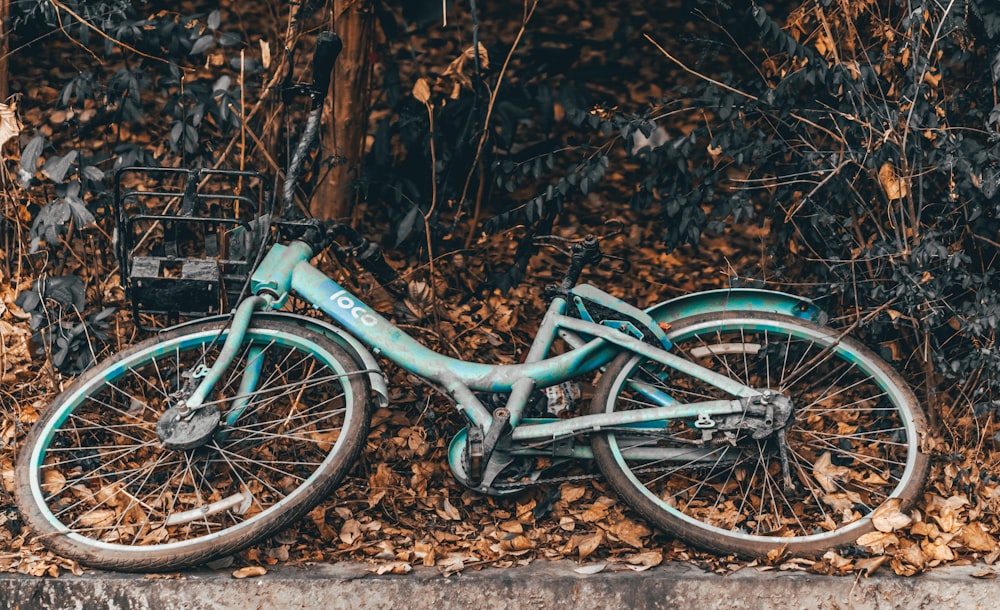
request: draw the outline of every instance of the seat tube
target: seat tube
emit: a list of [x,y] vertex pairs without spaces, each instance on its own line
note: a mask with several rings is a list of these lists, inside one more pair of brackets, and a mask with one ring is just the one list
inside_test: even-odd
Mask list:
[[[561,297],[556,297],[549,306],[525,358],[526,363],[537,362],[542,360],[547,356],[556,335],[556,318],[565,312],[567,304],[565,299]],[[526,377],[514,381],[506,406],[510,413],[510,425],[515,428],[521,420],[525,406],[536,387],[535,380]]]

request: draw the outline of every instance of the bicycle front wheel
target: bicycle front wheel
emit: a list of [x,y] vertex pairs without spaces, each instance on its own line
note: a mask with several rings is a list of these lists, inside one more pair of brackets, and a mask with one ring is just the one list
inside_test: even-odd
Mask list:
[[[592,437],[595,460],[613,488],[630,505],[657,526],[697,546],[716,552],[762,557],[777,549],[805,556],[852,543],[873,528],[871,514],[894,498],[904,510],[917,497],[926,475],[928,460],[918,445],[926,430],[925,417],[911,390],[889,366],[860,344],[834,331],[793,317],[755,312],[725,312],[676,320],[667,335],[674,342],[675,352],[707,368],[755,388],[771,390],[791,399],[792,410],[784,429],[785,443],[775,431],[766,431],[764,415],[751,422],[748,414],[668,422],[664,428],[622,428]],[[648,408],[668,397],[683,403],[734,398],[706,383],[628,352],[619,356],[603,374],[591,406],[592,413]]]
[[93,567],[130,571],[159,571],[195,565],[239,550],[299,519],[337,485],[363,446],[368,430],[368,387],[361,371],[347,352],[325,336],[288,319],[258,318],[252,323],[239,354],[184,432],[164,433],[164,415],[215,358],[227,333],[223,322],[206,322],[168,331],[128,349],[87,372],[57,398],[36,423],[19,453],[15,493],[22,517],[50,550]]

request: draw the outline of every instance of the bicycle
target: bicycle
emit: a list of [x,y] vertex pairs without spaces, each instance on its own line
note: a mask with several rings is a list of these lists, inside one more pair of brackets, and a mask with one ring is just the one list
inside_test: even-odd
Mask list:
[[[481,493],[507,495],[546,480],[546,464],[592,459],[616,493],[643,518],[690,543],[715,552],[759,557],[778,550],[803,555],[851,544],[873,528],[871,515],[882,508],[906,509],[920,492],[929,462],[920,445],[927,419],[910,388],[888,364],[843,332],[822,325],[822,312],[811,300],[754,288],[694,293],[641,310],[579,280],[585,266],[601,260],[600,239],[590,236],[573,244],[570,264],[560,283],[548,290],[549,305],[522,364],[482,364],[443,356],[422,345],[309,263],[315,254],[348,234],[353,252],[369,245],[344,226],[305,222],[301,236],[269,248],[250,278],[251,293],[230,314],[175,326],[98,364],[59,395],[35,424],[21,450],[16,469],[16,498],[24,520],[54,552],[93,567],[132,571],[174,570],[233,553],[299,520],[341,482],[365,444],[372,404],[389,405],[387,384],[376,355],[393,362],[450,396],[466,423],[449,444],[447,461],[458,482]],[[542,391],[595,372],[599,375],[588,411],[565,419],[547,413]],[[323,35],[316,58],[314,96],[325,93],[337,40]],[[292,292],[324,313],[330,321],[280,311]],[[314,103],[302,140],[313,138],[320,117]],[[290,169],[284,186],[288,205],[297,172]],[[566,348],[554,354],[557,338]]]

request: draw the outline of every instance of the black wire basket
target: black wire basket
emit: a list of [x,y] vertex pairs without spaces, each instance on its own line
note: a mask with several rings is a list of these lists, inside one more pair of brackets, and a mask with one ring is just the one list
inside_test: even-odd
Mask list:
[[122,284],[137,326],[148,332],[186,320],[224,312],[239,298],[269,225],[265,217],[266,192],[262,176],[253,172],[226,170],[128,167],[117,172],[115,180],[116,249]]

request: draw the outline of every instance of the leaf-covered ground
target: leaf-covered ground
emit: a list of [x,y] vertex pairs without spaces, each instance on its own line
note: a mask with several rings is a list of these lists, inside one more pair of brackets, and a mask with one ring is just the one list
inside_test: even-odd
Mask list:
[[[446,399],[388,364],[393,405],[375,413],[364,456],[335,495],[312,511],[299,526],[218,565],[250,576],[273,564],[347,560],[369,562],[375,571],[405,573],[417,565],[434,566],[446,574],[483,566],[514,566],[537,560],[569,558],[581,561],[588,569],[644,569],[670,561],[693,561],[723,573],[748,566],[745,561],[702,553],[656,531],[635,516],[600,480],[543,486],[500,500],[466,491],[451,478],[445,459],[447,444],[461,425]],[[32,343],[29,316],[14,302],[41,275],[79,277],[85,282],[88,314],[111,306],[120,308],[109,325],[109,350],[119,349],[137,338],[115,271],[107,218],[29,256],[27,233],[38,207],[51,193],[20,189],[7,174],[3,196],[3,236],[0,245],[0,443],[0,569],[38,575],[81,570],[76,564],[52,556],[23,528],[10,497],[16,447],[47,402],[72,379],[55,372],[48,356]],[[960,397],[940,396],[927,407],[934,421],[932,435],[924,441],[934,460],[924,498],[908,514],[890,513],[856,547],[811,559],[775,556],[754,565],[831,574],[872,571],[880,567],[910,576],[942,564],[978,561],[993,565],[1000,556],[1000,469],[992,419],[977,419]],[[411,334],[442,351],[473,360],[515,362],[526,347],[544,308],[541,291],[565,266],[564,256],[545,250],[532,261],[529,278],[509,293],[467,299],[490,267],[503,265],[514,257],[511,235],[502,234],[437,261],[433,277],[422,260],[389,253],[411,287],[409,299],[397,302],[354,271],[326,259],[328,272],[398,321]],[[749,281],[792,292],[808,293],[808,288],[772,283],[765,253],[768,243],[766,227],[705,236],[701,245],[667,253],[658,244],[657,209],[637,214],[625,208],[628,172],[611,171],[604,189],[569,206],[558,224],[568,236],[601,230],[601,220],[615,215],[626,220],[627,231],[607,244],[607,252],[627,258],[632,270],[625,275],[608,266],[589,272],[586,279],[642,307],[677,295]],[[60,138],[102,138],[109,134],[64,130],[65,116],[50,112],[64,76],[58,66],[23,60],[15,65],[12,90],[24,92],[22,119],[27,127]],[[648,84],[630,86],[634,98],[659,94],[667,87],[652,65],[635,68]],[[421,59],[443,70],[460,50],[436,47]],[[372,213],[371,233],[392,232]],[[561,20],[553,13],[539,27],[558,28]],[[598,11],[589,27],[604,28]],[[110,125],[115,137],[130,137]],[[994,577],[988,566],[979,574]],[[561,5],[581,10],[573,1]]]

